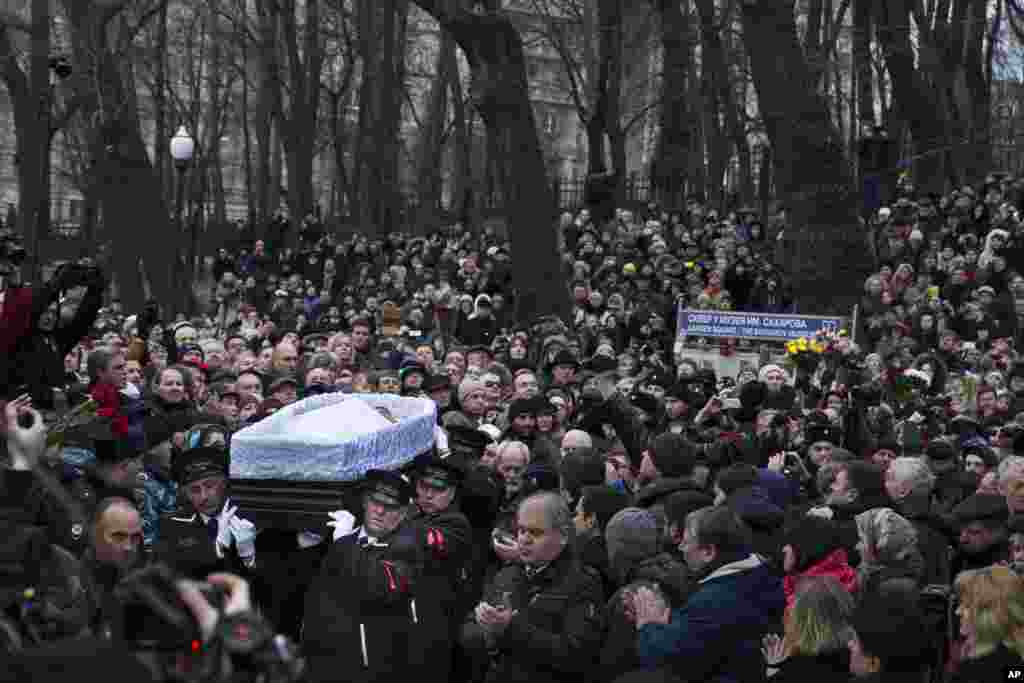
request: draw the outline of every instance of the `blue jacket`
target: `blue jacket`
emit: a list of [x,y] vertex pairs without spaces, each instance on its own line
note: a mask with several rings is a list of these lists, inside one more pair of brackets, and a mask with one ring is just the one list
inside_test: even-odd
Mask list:
[[639,629],[637,647],[640,663],[647,670],[668,667],[683,681],[704,681],[710,683],[746,683],[764,680],[765,665],[760,650],[762,638],[766,633],[780,629],[785,605],[782,578],[756,554],[745,559],[724,565],[703,579],[684,607],[673,610],[669,624],[647,624]]
[[145,495],[142,507],[142,518],[145,548],[153,548],[158,537],[160,520],[163,515],[171,514],[177,510],[177,484],[152,468],[147,466],[143,483]]

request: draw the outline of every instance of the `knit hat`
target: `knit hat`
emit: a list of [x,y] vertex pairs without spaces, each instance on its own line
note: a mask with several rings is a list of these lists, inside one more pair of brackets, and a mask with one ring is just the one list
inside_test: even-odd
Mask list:
[[538,406],[536,402],[529,399],[516,399],[511,402],[508,411],[508,416],[509,422],[517,418],[526,415],[534,415]]
[[605,464],[603,458],[593,454],[585,455],[578,453],[571,453],[562,458],[559,466],[564,488],[574,498],[578,496],[581,489],[585,486],[597,486],[605,484]]
[[605,537],[609,560],[614,565],[622,566],[623,562],[628,565],[655,555],[659,551],[660,541],[657,520],[651,511],[634,507],[628,507],[616,513],[609,521],[605,530]]
[[788,378],[788,373],[781,365],[770,363],[761,367],[758,372],[758,380],[765,383],[768,373],[774,371],[784,373],[784,376]]
[[654,440],[649,451],[652,462],[661,474],[666,477],[684,477],[691,476],[696,462],[696,457],[693,446],[680,434],[666,432],[657,436]]
[[458,390],[458,397],[460,404],[464,404],[469,395],[476,392],[484,391],[486,387],[483,383],[475,379],[467,377],[460,384]]
[[558,491],[560,482],[558,473],[553,468],[548,465],[540,463],[534,463],[528,466],[524,474],[524,479],[534,491]]
[[929,459],[942,462],[951,460],[955,457],[956,453],[955,447],[949,442],[944,440],[935,440],[928,444],[926,451],[926,455]]

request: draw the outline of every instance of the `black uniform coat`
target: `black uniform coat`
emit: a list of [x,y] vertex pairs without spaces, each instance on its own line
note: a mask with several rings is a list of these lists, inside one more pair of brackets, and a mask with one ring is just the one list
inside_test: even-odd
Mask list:
[[246,577],[248,572],[232,547],[227,550],[222,558],[217,556],[216,547],[216,535],[212,536],[207,524],[197,512],[178,511],[162,517],[160,523],[160,533],[154,548],[154,560],[164,562],[174,569],[188,577],[197,580],[204,580],[210,573],[221,572],[230,572]]
[[414,526],[405,524],[388,540],[363,545],[359,543],[359,533],[353,533],[330,544],[318,575],[307,593],[303,631],[303,651],[307,659],[308,671],[307,680],[311,682],[343,681],[355,683],[377,681],[404,683],[421,678],[426,672],[419,666],[426,658],[417,639],[418,606],[412,591],[413,569],[421,560]]
[[567,547],[557,559],[533,576],[529,576],[522,565],[510,565],[499,572],[484,592],[484,599],[494,605],[496,593],[510,593],[509,605],[518,612],[488,652],[482,629],[476,623],[474,615],[469,616],[463,629],[462,644],[467,651],[490,659],[485,681],[489,683],[523,682],[538,683],[594,680],[595,657],[599,656],[603,633],[602,613],[604,608],[602,581],[597,572],[580,564],[573,551]]
[[469,573],[473,538],[469,521],[457,509],[451,508],[445,512],[428,515],[420,514],[412,518],[411,523],[415,528],[418,541],[423,544],[422,563],[414,577],[413,594],[417,604],[419,637],[429,661],[423,663],[430,667],[431,676],[437,680],[447,680],[452,651],[458,629],[464,616],[458,612],[464,603],[462,599]]

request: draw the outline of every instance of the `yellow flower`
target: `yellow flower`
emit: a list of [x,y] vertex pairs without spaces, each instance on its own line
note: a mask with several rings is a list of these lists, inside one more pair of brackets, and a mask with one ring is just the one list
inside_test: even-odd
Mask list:
[[797,342],[798,349],[801,351],[806,351],[808,347],[807,339],[801,337]]
[[796,354],[797,352],[797,347],[795,343],[796,342],[788,342],[786,346],[787,350],[788,353],[792,354]]
[[813,343],[811,349],[816,353],[822,353],[824,350],[824,345],[819,343]]

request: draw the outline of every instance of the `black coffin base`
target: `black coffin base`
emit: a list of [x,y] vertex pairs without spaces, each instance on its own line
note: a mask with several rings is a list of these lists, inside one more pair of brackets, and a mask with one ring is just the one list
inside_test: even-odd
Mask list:
[[293,531],[322,530],[327,521],[329,513],[341,509],[346,509],[361,517],[360,482],[300,482],[284,480],[232,480],[231,482],[231,499],[240,516],[251,521],[260,529],[276,529]]

